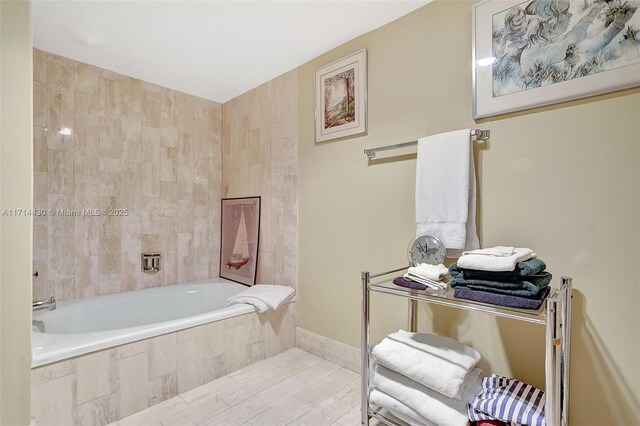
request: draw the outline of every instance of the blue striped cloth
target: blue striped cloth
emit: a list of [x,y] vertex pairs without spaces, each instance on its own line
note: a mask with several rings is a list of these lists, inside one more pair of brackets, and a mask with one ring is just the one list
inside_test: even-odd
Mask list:
[[517,380],[503,377],[494,374],[489,377],[483,378],[481,392],[468,407],[468,412],[470,421],[489,420],[499,420],[508,423],[535,426],[545,426],[544,407],[545,403],[544,392],[532,386]]

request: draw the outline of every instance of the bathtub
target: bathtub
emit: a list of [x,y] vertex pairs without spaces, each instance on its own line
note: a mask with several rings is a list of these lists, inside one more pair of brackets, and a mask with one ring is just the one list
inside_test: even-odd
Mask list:
[[225,306],[227,298],[242,291],[246,286],[220,278],[212,279],[106,295],[59,303],[56,309],[51,311],[41,311],[33,313],[32,352],[32,368],[84,354],[200,325],[254,312],[254,306],[243,304]]

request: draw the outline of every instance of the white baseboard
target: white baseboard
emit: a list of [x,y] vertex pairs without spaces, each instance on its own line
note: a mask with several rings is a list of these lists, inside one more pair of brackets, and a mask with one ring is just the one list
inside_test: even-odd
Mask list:
[[360,374],[361,364],[361,353],[360,349],[314,333],[298,327],[296,329],[296,346],[301,349],[312,354],[346,368]]

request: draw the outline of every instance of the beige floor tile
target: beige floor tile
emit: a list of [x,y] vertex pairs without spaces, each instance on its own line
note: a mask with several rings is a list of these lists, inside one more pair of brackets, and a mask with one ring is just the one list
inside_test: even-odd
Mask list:
[[227,410],[229,406],[217,396],[207,400],[206,402],[194,406],[186,410],[179,412],[174,415],[161,420],[162,426],[195,426],[200,424],[214,416]]
[[224,376],[193,389],[180,395],[190,406],[196,405],[224,391],[237,385],[238,384],[227,376]]
[[253,397],[209,419],[204,423],[208,426],[238,426],[243,424],[252,418],[259,416],[269,408],[267,404],[257,398]]
[[155,425],[160,424],[160,421],[169,418],[174,415],[188,411],[189,406],[179,395],[168,400],[164,401],[149,408],[122,419],[118,420],[119,426],[128,426]]
[[[198,387],[134,415],[121,420],[117,426],[145,425],[180,426],[188,425],[207,426],[247,426],[251,425],[274,426],[354,426],[360,425],[360,382],[358,374],[296,348],[285,352]],[[378,421],[372,421],[371,425],[377,425]]]

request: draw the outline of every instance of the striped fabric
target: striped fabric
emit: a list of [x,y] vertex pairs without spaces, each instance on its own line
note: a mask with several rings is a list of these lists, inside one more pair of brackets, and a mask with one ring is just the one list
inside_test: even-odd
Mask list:
[[468,413],[471,421],[486,420],[498,420],[513,424],[536,426],[545,426],[544,409],[545,400],[544,392],[530,385],[514,379],[494,375],[483,378],[482,391],[469,406]]

